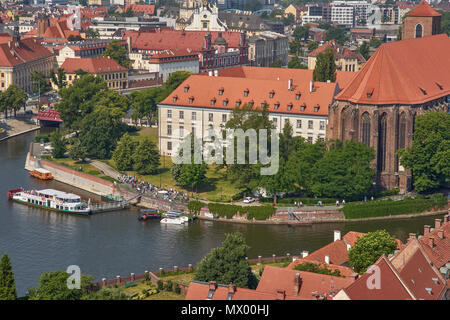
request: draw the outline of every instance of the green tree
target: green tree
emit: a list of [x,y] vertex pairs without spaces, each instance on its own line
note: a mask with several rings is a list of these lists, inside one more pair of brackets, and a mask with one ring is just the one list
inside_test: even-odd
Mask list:
[[429,112],[422,115],[418,115],[415,120],[413,139],[411,146],[405,149],[400,149],[398,153],[401,165],[413,171],[413,186],[418,192],[423,193],[431,192],[449,184],[450,180],[450,115],[446,112]]
[[282,64],[280,60],[277,60],[273,62],[270,66],[272,68],[281,68],[282,66]]
[[67,81],[65,81],[66,77],[66,73],[64,69],[60,68],[58,68],[56,74],[53,69],[51,70],[50,74],[50,78],[54,85],[56,85],[58,88],[59,89],[63,88],[67,86]]
[[291,54],[298,55],[302,55],[302,47],[301,43],[294,40],[289,43],[289,53]]
[[297,26],[294,30],[292,34],[292,35],[297,42],[305,41],[308,37],[309,31],[309,26]]
[[11,264],[10,260],[7,254],[4,254],[0,261],[0,300],[15,300],[17,297],[14,275]]
[[93,280],[93,277],[84,275],[81,276],[81,289],[69,289],[67,285],[67,281],[70,275],[66,272],[62,270],[52,272],[44,273],[40,276],[38,288],[30,288],[27,296],[29,300],[81,300],[86,293],[87,288]]
[[192,73],[187,71],[176,71],[169,76],[163,85],[164,90],[168,93],[166,97],[173,91],[191,75],[192,75]]
[[89,156],[93,158],[104,159],[110,158],[112,152],[115,148],[118,140],[122,135],[124,131],[124,124],[122,124],[123,111],[117,108],[110,108],[104,105],[97,105],[94,111],[89,114],[82,120],[80,128],[80,139],[81,145],[87,148]]
[[127,50],[116,40],[112,40],[108,45],[108,46],[101,56],[106,57],[108,57],[116,61],[117,63],[126,68],[130,68],[131,61],[129,59]]
[[[155,87],[144,90],[135,91],[131,92],[129,96],[131,101],[131,105],[132,115],[135,119],[142,119],[146,118],[150,124],[153,118],[157,111],[157,104],[167,97],[167,91],[162,87]],[[176,83],[171,83],[174,85]]]
[[91,101],[95,95],[102,91],[107,90],[107,84],[102,78],[89,74],[85,74],[74,81],[72,85],[61,89],[59,92],[61,99],[55,106],[60,115],[61,118],[64,122],[64,127],[71,129],[79,129],[80,123],[85,117],[93,111],[94,106]]
[[380,40],[377,38],[373,37],[370,41],[369,43],[370,47],[378,48],[382,43],[381,40]]
[[314,81],[318,81],[325,82],[329,80],[332,82],[336,82],[336,66],[335,61],[334,54],[331,48],[327,48],[324,52],[319,53],[316,59],[316,63],[315,68],[313,72],[313,77]]
[[37,71],[33,71],[30,75],[30,79],[32,84],[32,92],[41,94],[50,90],[50,85],[48,80],[46,76],[42,73]]
[[445,33],[450,36],[450,12],[447,11],[437,10],[442,16],[441,17],[441,32],[444,33]]
[[288,26],[294,23],[295,21],[295,16],[291,13],[290,13],[286,16],[285,14],[283,17],[282,21],[285,26]]
[[[338,42],[339,44],[343,44],[350,39],[346,36],[346,33],[344,29],[338,27],[334,27],[329,25],[328,26],[324,28],[327,30],[325,37],[326,42],[327,41],[334,40]],[[320,29],[320,24],[319,27]]]
[[84,39],[79,35],[75,35],[77,36],[71,35],[69,35],[68,39],[67,37],[68,41],[72,42],[75,41],[81,41]]
[[288,64],[288,68],[297,69],[305,69],[309,68],[305,65],[301,63],[300,59],[296,56],[292,58],[291,59]]
[[358,49],[358,50],[363,57],[367,60],[368,60],[370,56],[369,51],[369,45],[365,40]]
[[157,147],[149,137],[146,137],[140,140],[138,145],[133,155],[134,169],[140,174],[152,174],[156,172],[160,164],[160,158],[159,153]]
[[245,258],[247,254],[248,247],[242,234],[240,233],[232,233],[226,235],[226,238],[221,247],[216,248],[206,255],[199,264],[195,280],[208,282],[211,281],[215,281],[220,284],[227,284],[232,283],[239,287],[255,289],[257,285],[257,281],[255,276],[252,271],[248,262]]
[[24,90],[23,90],[15,84],[11,84],[5,92],[0,92],[0,105],[4,113],[6,119],[8,111],[9,110],[14,112],[14,116],[16,116],[16,111],[23,107],[25,108],[25,104],[28,98],[28,97]]
[[313,41],[309,42],[307,46],[308,50],[308,52],[311,52],[315,50],[319,47],[319,45],[316,41]]
[[73,145],[70,149],[69,153],[71,158],[76,161],[79,160],[81,160],[81,162],[84,162],[88,155],[88,151],[86,147],[82,145],[79,139],[76,139],[75,143]]
[[100,37],[99,32],[100,31],[91,28],[87,28],[89,29],[86,32],[86,38],[92,39],[96,39]]
[[371,166],[371,162],[375,157],[374,149],[363,143],[356,142],[349,140],[344,143],[337,141],[330,144],[329,149],[322,158],[317,161],[312,169],[312,183],[311,190],[315,196],[322,197],[340,197],[349,198],[362,196],[368,193],[372,185],[375,172]]
[[361,274],[365,273],[368,267],[374,264],[383,254],[387,256],[395,251],[396,247],[395,238],[384,230],[378,230],[374,232],[370,232],[356,240],[354,247],[350,249],[348,253],[349,259],[348,261],[349,265],[353,267],[355,271]]
[[50,140],[52,148],[53,148],[52,152],[52,156],[55,158],[62,158],[67,150],[66,146],[66,142],[64,136],[61,132],[60,130],[54,130],[50,135]]
[[115,163],[118,170],[121,171],[132,170],[133,166],[133,154],[135,153],[138,142],[134,139],[126,132],[121,138],[117,144],[117,146],[114,151],[112,157]]

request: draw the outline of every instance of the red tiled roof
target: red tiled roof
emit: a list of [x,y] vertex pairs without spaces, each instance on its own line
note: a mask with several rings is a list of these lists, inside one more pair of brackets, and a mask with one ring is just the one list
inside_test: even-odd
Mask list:
[[435,10],[424,0],[417,6],[417,7],[408,13],[407,12],[406,16],[411,17],[430,17],[441,16],[441,14]]
[[414,298],[411,292],[401,280],[395,269],[384,255],[379,258],[375,264],[379,269],[379,275],[380,287],[371,289],[368,287],[368,283],[373,283],[372,278],[374,271],[366,273],[343,290],[351,300],[410,300]]
[[15,42],[11,41],[7,43],[0,44],[0,66],[16,66],[26,62],[34,61],[49,57],[53,55],[48,49],[41,45],[39,41],[35,39],[29,38],[20,40],[19,46],[16,46]]
[[[302,271],[298,271],[294,270],[266,265],[258,285],[256,291],[275,294],[278,290],[284,290],[286,294],[286,300],[315,300],[320,296],[326,299],[331,296],[335,295],[338,291],[350,285],[354,280],[347,278],[326,275]],[[298,273],[300,276],[300,287],[296,296],[295,294],[294,290],[295,278]],[[318,296],[314,296],[316,292]]]
[[149,15],[153,15],[155,11],[155,5],[137,4],[127,4],[124,9],[124,11],[129,11],[127,10],[131,8],[131,11],[135,13],[141,12]]
[[[310,78],[295,78],[293,81],[294,90],[288,90],[288,80],[284,81],[278,80],[265,80],[237,77],[229,77],[197,75],[191,75],[160,104],[167,105],[197,107],[225,109],[233,110],[236,106],[236,101],[241,101],[242,105],[254,101],[254,108],[261,108],[261,103],[267,103],[270,112],[324,116],[328,116],[328,106],[332,103],[336,88],[336,83],[314,82],[314,92],[309,92]],[[269,92],[275,91],[274,97],[270,99]],[[249,89],[248,96],[244,95],[245,88]],[[219,95],[219,88],[223,88],[223,94]],[[302,105],[306,106],[304,111],[299,110]],[[184,92],[186,86],[190,86],[188,92]],[[300,93],[300,99],[296,100],[297,93]],[[228,104],[224,106],[224,100],[228,100]],[[211,100],[217,100],[213,106]],[[318,110],[314,110],[315,106],[319,106]],[[192,103],[189,99],[194,96]],[[278,109],[274,104],[279,104]],[[178,98],[174,102],[174,97]],[[291,104],[293,108],[289,109]]]
[[450,79],[449,75],[450,61],[448,54],[450,50],[450,40],[446,34],[437,35],[421,38],[405,40],[382,44],[363,67],[359,70],[349,85],[336,96],[336,100],[341,100],[370,105],[391,104],[419,104],[445,96],[450,95]]
[[335,40],[330,40],[325,43],[307,55],[309,56],[316,57],[327,49],[329,48],[333,50],[334,57],[337,58],[352,58],[357,59],[361,62],[365,62],[366,61],[359,52],[355,51],[353,51],[340,45],[335,42]]
[[[439,268],[443,266],[450,261],[450,222],[447,222],[438,229],[435,229],[431,232],[424,236],[419,239],[425,252],[430,259],[437,268]],[[438,235],[438,230],[443,229],[443,240]],[[433,248],[431,248],[429,238],[433,238]]]
[[[201,51],[205,40],[204,38],[206,34],[211,33],[212,37],[212,44],[218,36],[218,32],[208,31],[195,31],[173,30],[165,28],[166,29],[159,29],[146,32],[132,31],[126,31],[123,37],[125,41],[128,37],[132,37],[132,49],[155,51],[162,50],[190,49],[197,52]],[[240,33],[228,31],[226,32],[222,32],[222,36],[227,42],[229,48],[235,48],[239,47],[240,37]]]
[[324,267],[326,267],[332,271],[337,270],[340,272],[340,275],[347,277],[351,276],[355,273],[351,268],[334,264],[325,264],[325,263],[312,260],[303,259],[301,258],[297,258],[297,259],[287,266],[286,268],[294,270],[294,267],[300,264],[309,263],[313,263],[318,265],[323,268]]
[[332,242],[325,246],[315,251],[309,255],[305,257],[305,260],[320,262],[325,262],[325,256],[329,256],[331,264],[341,265],[348,261],[348,254],[347,247],[344,241],[340,240],[336,241]]
[[[276,300],[276,295],[272,294],[265,293],[250,289],[242,288],[237,287],[233,295],[231,300]],[[209,290],[209,284],[192,281],[189,285],[185,300],[206,300],[208,296]],[[228,287],[223,285],[217,285],[217,286],[211,300],[227,300],[228,294]]]
[[61,66],[67,73],[74,73],[76,69],[81,69],[87,72],[94,74],[110,72],[117,71],[124,71],[128,70],[128,69],[118,64],[115,60],[104,57],[98,58],[67,58]]

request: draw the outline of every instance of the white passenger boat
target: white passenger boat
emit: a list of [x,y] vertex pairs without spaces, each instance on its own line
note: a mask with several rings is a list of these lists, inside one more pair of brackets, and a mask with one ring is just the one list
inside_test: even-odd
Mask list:
[[180,225],[185,223],[185,219],[182,219],[181,217],[179,218],[164,218],[160,220],[160,223],[167,224],[175,224]]
[[81,199],[79,195],[64,192],[52,189],[46,189],[42,190],[29,190],[25,191],[23,190],[15,192],[10,195],[10,199],[28,205],[56,211],[81,214],[89,214],[91,210],[87,204],[81,201]]

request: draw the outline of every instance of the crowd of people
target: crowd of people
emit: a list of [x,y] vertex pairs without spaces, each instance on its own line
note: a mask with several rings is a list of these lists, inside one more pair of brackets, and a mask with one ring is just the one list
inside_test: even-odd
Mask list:
[[188,202],[189,198],[187,194],[183,192],[170,188],[166,189],[157,187],[145,181],[134,176],[124,174],[120,174],[117,179],[119,181],[130,186],[132,188],[139,192],[148,196],[165,200],[170,201],[170,202],[175,201]]

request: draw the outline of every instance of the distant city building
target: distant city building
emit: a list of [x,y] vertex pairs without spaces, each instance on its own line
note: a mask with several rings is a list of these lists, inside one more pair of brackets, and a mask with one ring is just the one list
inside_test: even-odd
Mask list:
[[340,45],[334,40],[330,40],[315,50],[308,54],[308,69],[314,70],[316,65],[317,56],[328,48],[332,49],[334,56],[337,70],[356,72],[360,70],[363,65],[366,61],[362,55],[358,51],[353,51],[345,47]]
[[249,46],[249,62],[251,66],[270,67],[272,63],[279,61],[282,66],[286,66],[288,62],[288,55],[289,45],[287,36],[272,32],[268,31],[265,31],[249,38],[248,40]]
[[218,16],[218,9],[215,5],[207,3],[203,6],[203,2],[200,7],[194,9],[194,12],[186,23],[185,30],[206,31],[225,31],[228,29],[225,23],[220,20]]
[[105,39],[110,38],[117,32],[121,30],[134,30],[136,31],[142,28],[149,29],[155,29],[165,27],[166,23],[161,21],[156,17],[147,18],[139,17],[99,17],[91,20],[92,25],[89,28],[99,32],[100,38]]

